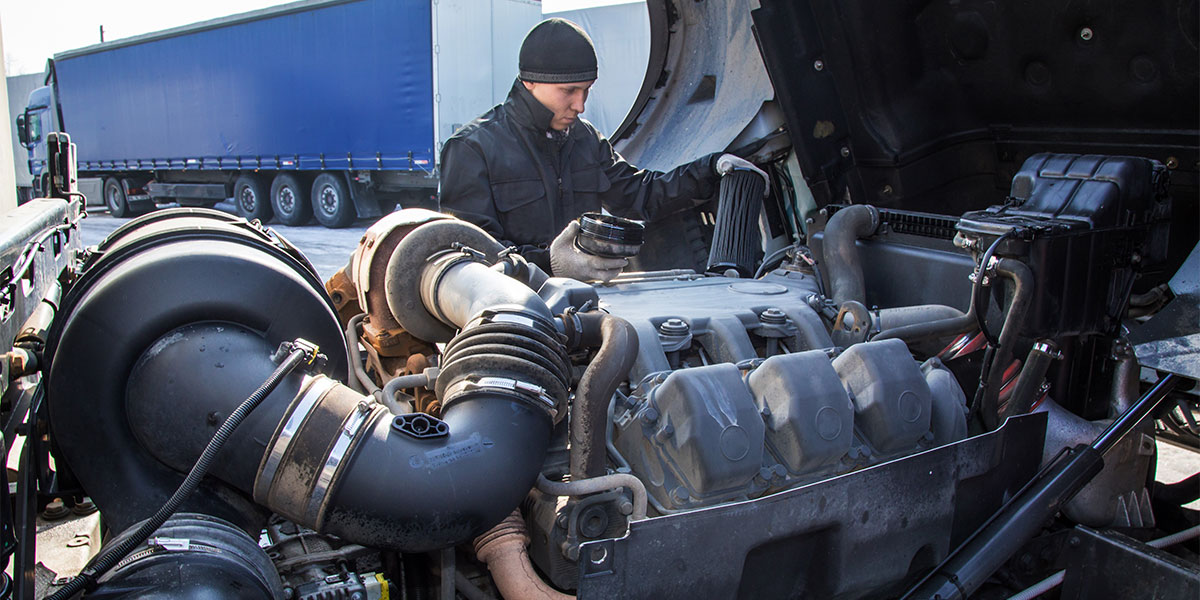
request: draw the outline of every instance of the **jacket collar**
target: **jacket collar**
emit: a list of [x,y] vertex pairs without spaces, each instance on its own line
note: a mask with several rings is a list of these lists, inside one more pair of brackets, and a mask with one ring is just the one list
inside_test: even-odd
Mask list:
[[507,111],[520,126],[542,133],[548,130],[554,114],[539,102],[524,86],[519,77],[514,82],[505,103]]

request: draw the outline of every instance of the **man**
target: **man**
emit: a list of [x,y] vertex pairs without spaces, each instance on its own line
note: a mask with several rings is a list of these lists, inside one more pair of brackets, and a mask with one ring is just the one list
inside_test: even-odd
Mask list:
[[516,246],[523,257],[556,276],[608,282],[627,264],[626,259],[601,258],[583,253],[573,242],[578,226],[575,219],[585,212],[604,209],[618,216],[651,221],[693,206],[713,195],[720,177],[718,170],[752,169],[767,177],[749,162],[732,155],[711,154],[667,172],[645,171],[627,163],[592,125],[581,118],[590,87],[597,77],[597,61],[592,42],[584,31],[569,21],[553,17],[538,24],[527,34],[519,53],[519,75],[506,100],[457,132],[444,145],[441,156],[440,208],[480,227],[507,245]]

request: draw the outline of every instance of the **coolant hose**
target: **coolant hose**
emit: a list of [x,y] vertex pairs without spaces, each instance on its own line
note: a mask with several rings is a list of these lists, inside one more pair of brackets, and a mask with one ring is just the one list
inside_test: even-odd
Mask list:
[[825,230],[823,245],[823,252],[831,284],[832,298],[836,306],[841,306],[847,301],[855,301],[866,305],[866,296],[864,278],[861,261],[856,248],[856,240],[874,235],[880,225],[880,215],[878,209],[869,205],[854,205],[838,210],[830,220]]
[[876,326],[885,333],[889,331],[915,325],[960,318],[964,316],[963,312],[953,307],[939,304],[925,304],[881,309],[877,311]]
[[477,557],[486,564],[501,595],[506,600],[574,600],[575,596],[564,594],[547,585],[532,567],[526,548],[529,542],[524,520],[519,511],[514,510],[506,519],[476,539],[474,543]]
[[1014,259],[1003,258],[999,260],[996,266],[996,273],[1014,282],[1014,289],[1012,299],[1007,310],[993,359],[983,366],[986,372],[981,374],[980,386],[976,393],[976,406],[985,428],[989,431],[995,429],[999,422],[998,398],[1003,382],[1004,372],[1015,355],[1015,344],[1032,298],[1034,285],[1033,274],[1025,264]]
[[575,404],[571,413],[569,430],[571,439],[570,464],[571,479],[577,481],[605,475],[607,409],[618,386],[626,379],[637,356],[638,338],[635,328],[626,320],[603,312],[590,312],[574,314],[579,327],[579,347],[600,347],[599,351],[586,369],[576,389]]

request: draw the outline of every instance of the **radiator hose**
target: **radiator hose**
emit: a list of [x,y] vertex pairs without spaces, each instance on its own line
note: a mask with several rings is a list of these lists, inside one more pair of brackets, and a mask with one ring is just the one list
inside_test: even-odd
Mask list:
[[828,222],[823,243],[823,254],[826,264],[831,286],[832,299],[839,308],[847,301],[854,301],[866,305],[866,296],[864,277],[861,260],[857,252],[856,240],[874,235],[881,223],[880,213],[874,206],[864,205],[853,205],[838,210]]

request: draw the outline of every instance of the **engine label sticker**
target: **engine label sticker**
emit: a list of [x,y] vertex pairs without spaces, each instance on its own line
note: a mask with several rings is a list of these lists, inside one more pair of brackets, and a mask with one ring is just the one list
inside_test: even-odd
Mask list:
[[476,431],[465,440],[448,444],[444,447],[426,451],[422,454],[415,454],[410,457],[409,463],[412,468],[438,469],[454,463],[465,458],[481,453],[495,444],[492,440],[483,437]]

